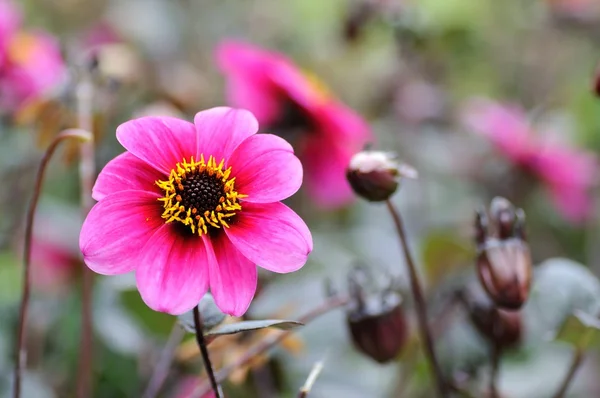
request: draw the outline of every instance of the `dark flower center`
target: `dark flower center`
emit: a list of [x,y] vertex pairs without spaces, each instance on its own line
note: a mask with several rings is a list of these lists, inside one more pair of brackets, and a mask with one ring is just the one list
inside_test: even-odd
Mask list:
[[175,221],[190,227],[192,234],[204,235],[208,233],[210,229],[228,228],[232,219],[241,208],[241,204],[237,201],[245,196],[235,191],[235,178],[230,177],[231,168],[223,170],[224,162],[223,159],[218,165],[211,155],[206,162],[202,155],[200,160],[196,161],[192,158],[189,162],[185,160],[176,164],[169,175],[168,179],[155,182],[163,190],[164,196],[158,200],[163,202],[163,213],[161,217],[168,223]]
[[185,179],[182,179],[180,184],[174,188],[181,199],[180,203],[187,209],[196,210],[197,213],[202,214],[207,211],[213,211],[220,203],[220,199],[226,196],[222,179],[218,178],[216,174],[210,175],[205,171],[200,173],[197,169],[191,175],[187,173]]

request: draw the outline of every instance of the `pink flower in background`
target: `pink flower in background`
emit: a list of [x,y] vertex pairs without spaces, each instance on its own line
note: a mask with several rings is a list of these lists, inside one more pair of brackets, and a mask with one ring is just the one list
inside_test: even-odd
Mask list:
[[560,15],[575,18],[584,21],[597,19],[600,15],[600,5],[597,0],[547,0],[551,9],[556,13]]
[[0,0],[0,108],[10,111],[14,111],[21,107],[26,101],[37,97],[45,93],[59,83],[65,72],[65,67],[57,41],[51,36],[42,32],[25,31],[21,29],[21,16],[18,8],[7,0]]
[[60,291],[71,279],[75,275],[79,261],[78,255],[67,245],[41,237],[33,236],[31,251],[32,274],[31,276],[33,285],[40,290],[48,292]]
[[227,41],[219,46],[216,54],[219,66],[228,78],[228,97],[231,104],[248,109],[254,113],[265,130],[282,136],[295,144],[305,169],[307,189],[319,205],[330,208],[343,205],[351,201],[354,196],[345,178],[345,171],[352,155],[363,149],[371,137],[368,125],[359,115],[336,100],[316,78],[303,72],[284,56],[246,44]]
[[[180,381],[177,386],[172,398],[193,398],[199,396],[195,392],[202,384],[200,380],[197,376],[187,376]],[[212,390],[207,393],[198,398],[215,398],[215,394]]]
[[111,275],[135,271],[138,289],[145,303],[154,310],[180,315],[196,306],[209,287],[218,306],[224,312],[238,317],[246,312],[255,292],[257,281],[257,265],[273,272],[285,273],[295,271],[304,265],[312,248],[312,237],[303,220],[280,201],[294,194],[302,183],[302,167],[292,148],[285,140],[271,134],[257,134],[258,122],[249,111],[221,107],[199,112],[192,123],[171,117],[144,117],[124,123],[117,130],[117,139],[128,150],[107,164],[98,177],[92,195],[98,201],[84,222],[80,236],[80,246],[86,265],[97,273]]
[[478,100],[469,105],[465,114],[465,124],[471,129],[485,136],[514,164],[529,171],[540,179],[545,185],[556,207],[566,219],[572,222],[582,222],[591,214],[593,205],[589,190],[596,184],[597,162],[593,154],[545,139],[533,130],[526,115],[520,108],[510,105],[504,105],[487,100]]

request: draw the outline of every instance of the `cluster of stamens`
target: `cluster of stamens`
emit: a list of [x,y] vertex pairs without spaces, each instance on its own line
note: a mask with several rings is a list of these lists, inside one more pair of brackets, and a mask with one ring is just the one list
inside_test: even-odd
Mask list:
[[231,167],[223,171],[224,159],[218,165],[212,154],[206,162],[202,154],[198,161],[191,157],[189,163],[184,159],[171,170],[168,180],[155,182],[164,192],[164,197],[157,199],[163,202],[164,210],[162,216],[166,223],[177,221],[190,227],[193,234],[207,234],[210,228],[228,228],[232,217],[242,208],[238,200],[246,196],[235,191],[235,177],[230,179]]

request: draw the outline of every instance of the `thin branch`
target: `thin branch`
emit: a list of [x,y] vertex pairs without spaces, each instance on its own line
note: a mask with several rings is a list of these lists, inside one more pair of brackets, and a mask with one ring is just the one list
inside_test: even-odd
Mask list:
[[[234,362],[217,371],[215,375],[217,382],[221,383],[227,379],[234,370],[247,364],[257,356],[274,347],[294,332],[294,329],[284,331],[278,334],[272,334],[267,336],[254,346],[246,351],[244,355],[240,357]],[[318,317],[332,310],[346,305],[349,301],[349,297],[342,297],[336,296],[329,299],[304,315],[298,318],[299,322],[306,324]],[[200,398],[210,391],[210,384],[205,382],[196,389],[192,395],[195,398]]]
[[497,387],[497,381],[499,374],[499,370],[500,362],[502,355],[502,349],[497,343],[493,343],[492,349],[491,362],[490,387],[491,398],[499,398]]
[[[82,266],[81,336],[79,350],[79,363],[77,379],[77,397],[82,398],[88,398],[92,396],[91,382],[93,357],[92,297],[93,293],[93,273],[88,267]],[[92,139],[80,146],[80,179],[81,205],[83,218],[85,218],[93,206],[92,191],[95,179],[95,165],[94,142],[92,134]],[[92,80],[91,71],[83,69],[81,78],[76,90],[78,127],[93,133],[93,110],[94,84]]]
[[25,367],[26,357],[25,345],[27,312],[30,296],[30,275],[31,249],[34,219],[37,206],[41,192],[46,169],[48,164],[59,144],[63,141],[71,139],[76,139],[80,141],[86,141],[91,139],[91,134],[86,131],[75,129],[70,129],[62,132],[53,140],[44,154],[39,166],[32,198],[27,212],[24,249],[24,257],[22,290],[17,337],[17,357],[15,362],[13,398],[20,398],[21,388],[22,372]]
[[408,245],[403,223],[400,213],[396,209],[389,199],[386,203],[389,211],[392,216],[398,234],[405,258],[409,273],[411,290],[413,295],[421,336],[430,365],[433,371],[438,391],[440,397],[444,398],[449,396],[448,388],[443,376],[436,354],[431,332],[428,323],[427,307],[424,298],[422,289],[413,259]]
[[203,325],[202,318],[198,306],[195,306],[193,312],[196,335],[197,342],[200,349],[204,365],[214,393],[217,398],[221,398],[222,394],[221,394],[219,385],[215,377],[214,371],[211,362],[205,338],[204,339]]
[[584,349],[580,346],[577,347],[567,373],[564,378],[553,398],[563,398],[565,395],[576,373],[580,366],[583,361],[584,355]]
[[324,366],[324,359],[323,359],[315,363],[305,383],[301,388],[298,395],[298,398],[306,398],[310,392],[316,380],[320,374]]
[[155,398],[159,392],[167,377],[174,355],[176,349],[185,335],[185,330],[176,322],[173,327],[166,343],[161,353],[156,366],[153,372],[148,385],[143,395],[143,398]]

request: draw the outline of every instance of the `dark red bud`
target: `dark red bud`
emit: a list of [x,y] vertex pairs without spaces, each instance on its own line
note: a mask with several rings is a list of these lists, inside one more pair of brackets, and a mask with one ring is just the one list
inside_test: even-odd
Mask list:
[[476,267],[481,284],[495,304],[499,307],[507,309],[518,309],[524,304],[528,297],[531,284],[532,264],[528,244],[518,239],[512,239],[505,241],[492,239],[487,241],[484,249],[479,252]]
[[411,167],[407,165],[397,163],[393,154],[383,152],[366,150],[358,153],[352,157],[346,173],[347,180],[356,194],[370,201],[385,201],[394,194],[398,187],[400,177],[417,178],[417,172]]
[[471,321],[478,331],[490,342],[502,348],[510,348],[520,343],[523,335],[523,324],[522,313],[519,311],[510,311],[497,308],[491,300],[479,289],[475,291],[472,288],[467,298],[467,307]]
[[387,310],[379,313],[371,314],[367,314],[359,312],[349,313],[347,320],[353,343],[357,349],[376,361],[383,364],[392,360],[399,355],[408,338],[408,328],[406,318],[400,303]]

